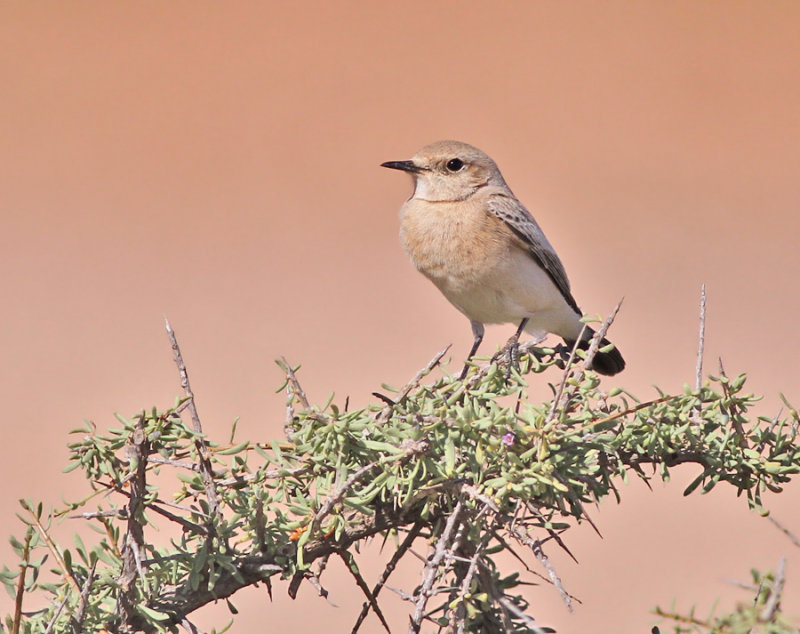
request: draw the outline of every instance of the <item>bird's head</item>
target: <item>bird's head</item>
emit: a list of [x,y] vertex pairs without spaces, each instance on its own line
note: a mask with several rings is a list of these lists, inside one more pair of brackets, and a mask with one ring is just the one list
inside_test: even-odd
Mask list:
[[461,142],[448,140],[433,143],[422,148],[410,160],[385,162],[381,166],[411,173],[415,181],[414,198],[435,202],[467,200],[477,191],[486,186],[506,187],[503,177],[493,160],[478,148]]

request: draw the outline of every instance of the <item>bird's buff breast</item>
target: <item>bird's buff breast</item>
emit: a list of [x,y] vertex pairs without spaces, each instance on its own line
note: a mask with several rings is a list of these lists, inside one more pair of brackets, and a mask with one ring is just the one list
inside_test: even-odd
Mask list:
[[499,220],[489,215],[477,205],[461,202],[456,206],[452,203],[433,203],[411,199],[401,209],[401,237],[404,248],[415,267],[433,282],[452,304],[470,318],[489,323],[505,320],[498,313],[505,313],[512,307],[500,306],[508,301],[498,279],[503,277],[503,269],[510,265],[512,245]]

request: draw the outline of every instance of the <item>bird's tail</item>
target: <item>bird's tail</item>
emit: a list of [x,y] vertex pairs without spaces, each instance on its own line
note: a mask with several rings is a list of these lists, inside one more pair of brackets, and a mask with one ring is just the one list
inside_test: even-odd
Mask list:
[[[614,348],[607,352],[597,352],[592,361],[590,368],[602,375],[612,376],[622,371],[625,367],[625,362],[621,354],[615,346]],[[588,338],[579,342],[578,347],[583,350],[588,350],[594,333],[595,332],[587,327],[586,331]],[[600,343],[600,349],[612,344],[608,339],[603,338]],[[575,341],[565,339],[565,343],[571,348],[575,345]]]

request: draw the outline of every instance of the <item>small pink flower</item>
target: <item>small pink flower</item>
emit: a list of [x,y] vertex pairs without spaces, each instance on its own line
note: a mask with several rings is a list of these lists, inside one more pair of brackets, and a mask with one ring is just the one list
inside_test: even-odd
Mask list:
[[513,445],[515,441],[516,438],[514,434],[510,432],[508,432],[502,437],[502,441],[505,446],[509,447]]

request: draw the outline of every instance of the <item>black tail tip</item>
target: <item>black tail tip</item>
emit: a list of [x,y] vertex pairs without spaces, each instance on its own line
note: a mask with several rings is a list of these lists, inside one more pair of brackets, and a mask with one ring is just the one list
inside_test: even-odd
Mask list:
[[[597,352],[593,359],[589,368],[602,375],[611,376],[615,375],[624,370],[626,365],[623,357],[616,347],[607,352]],[[580,349],[587,350],[591,341],[582,341],[579,345]],[[604,337],[600,344],[601,348],[612,344]],[[574,346],[575,341],[566,341],[567,345],[571,347]]]
[[[602,375],[611,376],[615,375],[625,369],[625,360],[617,349],[614,348],[608,352],[598,352],[593,359],[590,368]],[[605,339],[601,345],[609,345]]]

